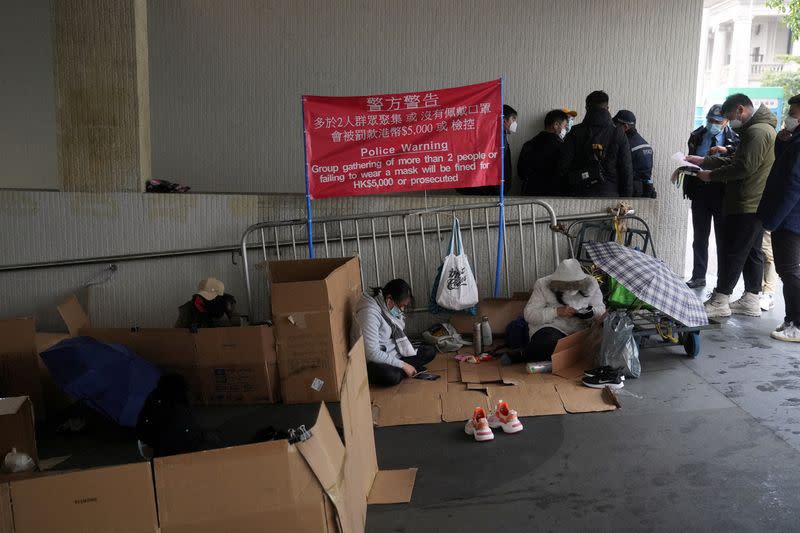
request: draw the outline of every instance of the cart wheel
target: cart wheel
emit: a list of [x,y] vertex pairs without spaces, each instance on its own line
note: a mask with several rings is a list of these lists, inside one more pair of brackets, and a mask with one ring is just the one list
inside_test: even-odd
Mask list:
[[685,334],[684,333],[683,343],[686,353],[689,357],[694,358],[698,356],[700,352],[701,343],[700,334],[699,332],[690,332]]

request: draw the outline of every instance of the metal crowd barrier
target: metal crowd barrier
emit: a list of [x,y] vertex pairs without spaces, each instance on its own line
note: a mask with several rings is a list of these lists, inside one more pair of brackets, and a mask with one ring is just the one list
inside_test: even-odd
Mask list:
[[[360,214],[317,219],[313,221],[314,246],[317,258],[359,256],[361,261],[362,284],[365,288],[381,286],[391,279],[399,277],[406,279],[415,291],[416,311],[425,309],[437,271],[447,250],[453,216],[457,216],[460,222],[464,247],[476,277],[481,297],[491,296],[495,276],[499,217],[499,205],[494,202],[423,209]],[[516,291],[529,291],[536,279],[553,271],[559,263],[559,237],[549,229],[557,224],[556,213],[547,202],[533,199],[508,200],[505,204],[505,225],[503,239],[503,292],[509,297]],[[241,240],[242,265],[246,288],[249,317],[255,322],[269,318],[269,282],[268,263],[273,260],[300,259],[309,258],[305,218],[285,221],[270,221],[253,224],[243,234]]]

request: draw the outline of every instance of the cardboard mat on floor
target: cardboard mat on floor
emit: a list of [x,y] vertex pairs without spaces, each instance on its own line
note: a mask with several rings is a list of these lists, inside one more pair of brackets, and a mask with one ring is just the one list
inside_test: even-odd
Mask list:
[[592,358],[599,345],[599,330],[586,330],[560,340],[553,355],[553,374],[528,374],[523,363],[504,367],[496,361],[473,364],[455,361],[455,353],[439,354],[428,366],[429,371],[442,375],[441,379],[434,381],[407,379],[394,388],[370,388],[374,423],[379,427],[464,421],[470,418],[475,407],[480,405],[488,410],[500,400],[504,400],[523,417],[609,411],[622,407],[611,389],[596,389],[585,387],[580,381],[583,371],[592,366]]

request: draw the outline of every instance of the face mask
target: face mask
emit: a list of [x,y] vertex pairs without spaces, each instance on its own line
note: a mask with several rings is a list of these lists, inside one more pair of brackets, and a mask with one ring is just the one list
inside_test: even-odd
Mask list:
[[569,132],[573,126],[574,123],[572,118],[571,117],[568,121],[567,127],[566,128],[566,132]]
[[576,296],[578,293],[578,291],[576,290],[566,290],[568,291],[564,291],[564,295],[570,297]]
[[564,139],[566,135],[568,130],[565,128],[559,132],[559,136],[562,140]]
[[742,121],[738,119],[734,119],[729,122],[729,126],[730,125],[732,129],[737,130],[741,128],[742,126]]
[[398,319],[401,318],[402,314],[401,310],[397,307],[393,307],[393,308],[389,310],[390,313],[393,317]]
[[707,122],[706,126],[707,130],[712,136],[716,136],[720,134],[721,133],[723,129],[721,125],[715,123]]
[[789,131],[793,132],[797,127],[800,123],[800,119],[795,118],[790,116],[787,116],[784,122],[785,128]]
[[514,121],[512,122],[511,122],[508,128],[509,132],[510,133],[514,134],[517,130],[517,123],[518,122]]

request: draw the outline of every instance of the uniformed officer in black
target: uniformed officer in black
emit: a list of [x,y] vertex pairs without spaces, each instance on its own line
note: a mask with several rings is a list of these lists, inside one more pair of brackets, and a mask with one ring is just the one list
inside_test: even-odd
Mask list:
[[657,194],[653,186],[652,176],[653,164],[653,150],[650,144],[641,136],[636,128],[636,118],[633,112],[626,110],[620,110],[613,118],[614,123],[623,129],[628,139],[631,151],[631,160],[633,172],[633,197],[656,198]]

